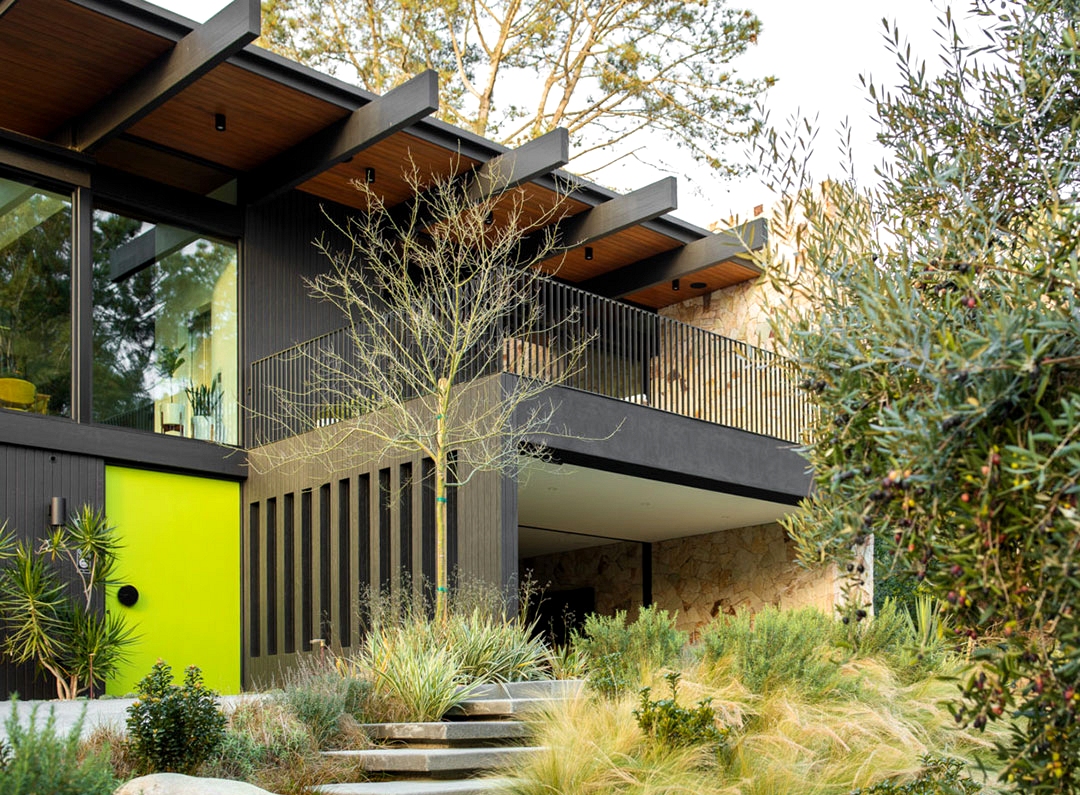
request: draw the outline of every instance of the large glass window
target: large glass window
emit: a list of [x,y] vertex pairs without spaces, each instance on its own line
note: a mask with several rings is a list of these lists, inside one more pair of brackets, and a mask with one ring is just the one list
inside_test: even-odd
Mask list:
[[238,443],[237,375],[236,246],[210,239],[177,227],[154,225],[99,210],[94,212],[94,418],[97,422],[230,444]]
[[71,197],[0,177],[0,408],[45,414],[70,415],[71,342],[70,284],[71,270]]

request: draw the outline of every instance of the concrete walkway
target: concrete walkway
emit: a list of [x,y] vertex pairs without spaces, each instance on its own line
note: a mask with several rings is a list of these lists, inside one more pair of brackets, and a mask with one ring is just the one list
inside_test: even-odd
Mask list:
[[[20,725],[27,726],[32,712],[37,708],[36,719],[38,727],[44,726],[51,711],[54,716],[54,725],[59,735],[66,736],[85,711],[81,734],[85,738],[98,726],[113,726],[123,731],[126,721],[126,711],[135,698],[106,698],[92,700],[81,699],[73,701],[42,700],[38,701],[0,701],[0,739],[7,739],[7,723],[12,713],[12,704],[15,704]],[[222,696],[220,701],[224,710],[229,713],[239,704],[245,701],[266,698],[263,693],[233,696]]]

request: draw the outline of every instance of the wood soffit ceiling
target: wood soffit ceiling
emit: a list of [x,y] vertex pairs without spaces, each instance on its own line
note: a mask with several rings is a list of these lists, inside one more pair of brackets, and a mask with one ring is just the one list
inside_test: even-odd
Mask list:
[[[103,146],[97,154],[99,163],[204,195],[238,175],[263,164],[349,114],[348,109],[226,61]],[[95,104],[173,46],[168,39],[104,16],[65,0],[20,0],[0,14],[0,126],[42,140]],[[449,176],[477,167],[479,161],[404,131],[397,133],[300,185],[303,191],[347,206],[358,207],[361,199],[353,184],[370,167],[376,170],[375,187],[391,207],[411,196],[402,172],[414,163],[422,175]],[[679,240],[640,224],[591,243],[594,259],[586,261],[583,246],[547,260],[541,267],[568,282],[579,282],[682,245]],[[591,205],[571,195],[561,198],[549,188],[532,182],[501,197],[493,214],[498,225],[517,213],[524,226],[532,231],[556,218],[586,211]],[[756,277],[756,271],[729,260],[682,279],[678,293],[668,283],[642,290],[626,298],[641,305],[658,308]],[[213,123],[218,112],[226,115],[226,131],[218,132]],[[708,288],[690,292],[689,282],[704,281]]]
[[0,126],[37,138],[46,138],[69,120],[82,114],[170,48],[173,43],[158,36],[117,22],[65,0],[20,0],[0,16]]

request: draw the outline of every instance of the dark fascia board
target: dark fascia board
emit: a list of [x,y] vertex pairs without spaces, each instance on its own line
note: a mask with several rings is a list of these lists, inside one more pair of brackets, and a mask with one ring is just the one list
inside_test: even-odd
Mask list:
[[168,51],[81,116],[64,126],[53,139],[59,143],[68,143],[80,151],[92,151],[110,138],[138,121],[257,38],[260,32],[261,18],[259,0],[233,0],[228,5],[206,22],[185,35]]
[[182,226],[205,235],[232,240],[241,238],[243,227],[243,214],[237,206],[176,188],[172,188],[150,180],[108,168],[100,167],[93,171],[91,186],[94,192],[113,208],[140,218]]
[[427,70],[398,87],[358,108],[347,117],[333,124],[262,166],[243,179],[242,194],[247,202],[260,202],[280,195],[397,132],[438,110],[438,75],[432,70]]
[[[711,234],[676,249],[647,258],[597,276],[578,285],[581,289],[609,298],[621,298],[645,289],[696,273],[707,268],[763,248],[767,241],[767,225],[762,217],[733,229]],[[740,265],[761,274],[761,269],[748,260],[741,260]]]
[[655,183],[627,194],[618,195],[553,225],[529,234],[521,243],[521,262],[529,262],[535,260],[554,237],[554,255],[585,245],[656,217],[677,207],[677,182],[674,177],[667,177]]
[[89,187],[91,180],[90,172],[94,161],[89,157],[56,145],[6,130],[0,129],[0,164],[33,175],[39,176],[75,187]]
[[[600,468],[701,488],[791,504],[809,495],[813,483],[805,460],[797,453],[797,445],[770,437],[563,386],[552,386],[534,402],[521,406],[519,416],[525,418],[539,407],[554,407],[553,434],[536,433],[525,441],[556,450],[556,458],[563,463],[581,462],[587,457],[610,462]],[[517,376],[501,373],[503,391],[512,391]]]
[[0,440],[7,444],[98,457],[118,464],[221,478],[237,481],[245,480],[248,474],[246,456],[243,451],[196,440],[108,426],[76,423],[68,419],[0,409]]

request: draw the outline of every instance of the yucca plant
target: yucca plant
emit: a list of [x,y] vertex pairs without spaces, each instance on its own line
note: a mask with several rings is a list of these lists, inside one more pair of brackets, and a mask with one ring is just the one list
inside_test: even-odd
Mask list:
[[[111,575],[120,545],[104,514],[87,505],[77,510],[66,525],[53,530],[36,550],[0,526],[0,604],[0,621],[5,629],[0,652],[14,663],[34,662],[55,679],[58,699],[71,699],[114,674],[136,638],[122,615],[94,609],[94,598],[100,598]],[[65,560],[76,573],[81,590],[78,599],[71,595],[53,564]]]

